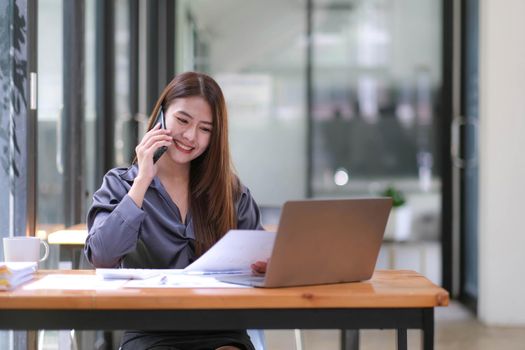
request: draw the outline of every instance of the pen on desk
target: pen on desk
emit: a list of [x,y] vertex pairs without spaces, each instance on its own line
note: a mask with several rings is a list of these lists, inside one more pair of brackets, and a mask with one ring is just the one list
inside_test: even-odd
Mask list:
[[159,285],[163,285],[167,284],[168,279],[166,275],[164,275],[160,278],[159,283]]
[[189,275],[221,275],[240,274],[250,274],[252,270],[221,270],[213,271],[209,270],[207,271],[198,270],[194,271],[188,271],[184,274]]

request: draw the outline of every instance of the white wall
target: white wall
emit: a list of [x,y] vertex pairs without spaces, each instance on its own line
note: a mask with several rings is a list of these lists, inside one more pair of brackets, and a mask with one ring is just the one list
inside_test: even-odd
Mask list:
[[481,320],[490,324],[525,324],[525,134],[525,35],[525,22],[522,17],[525,12],[525,0],[481,0],[480,5],[480,187],[479,235],[480,240],[479,261],[479,315]]

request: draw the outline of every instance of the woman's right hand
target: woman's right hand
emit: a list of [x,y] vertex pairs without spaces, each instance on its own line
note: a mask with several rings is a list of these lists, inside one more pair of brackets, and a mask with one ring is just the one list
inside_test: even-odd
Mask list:
[[160,124],[156,124],[151,130],[146,133],[139,144],[135,149],[137,157],[138,173],[137,177],[135,178],[132,186],[128,192],[128,194],[139,208],[141,208],[146,191],[157,172],[157,167],[153,161],[153,154],[159,147],[171,145],[173,141],[170,130],[160,129]]
[[159,148],[163,146],[170,146],[173,142],[171,135],[171,131],[160,128],[160,124],[158,124],[145,134],[141,141],[136,147],[135,149],[137,157],[138,173],[137,178],[141,179],[149,183],[157,173],[157,168],[153,161],[153,153]]

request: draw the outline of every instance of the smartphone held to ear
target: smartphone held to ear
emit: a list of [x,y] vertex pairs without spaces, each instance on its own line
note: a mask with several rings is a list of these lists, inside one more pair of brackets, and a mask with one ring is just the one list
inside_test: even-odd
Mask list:
[[[165,120],[165,119],[162,106],[161,106],[155,122],[155,125],[159,123],[160,123],[160,128],[162,129],[166,129]],[[156,163],[159,159],[166,151],[169,148],[166,146],[162,146],[155,151],[153,157],[153,162]]]

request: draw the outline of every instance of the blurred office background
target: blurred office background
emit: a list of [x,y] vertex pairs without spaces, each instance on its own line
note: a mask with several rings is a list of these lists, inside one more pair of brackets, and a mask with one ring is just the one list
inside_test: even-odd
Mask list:
[[[525,244],[519,219],[525,167],[518,150],[523,111],[523,67],[518,63],[525,47],[523,40],[505,44],[501,38],[514,37],[524,27],[514,16],[525,10],[521,1],[435,0],[151,0],[0,0],[0,65],[1,69],[0,188],[0,235],[43,235],[84,221],[87,208],[107,169],[129,165],[157,95],[176,73],[188,70],[204,71],[217,79],[224,92],[229,108],[231,149],[238,174],[261,206],[264,223],[271,227],[277,224],[281,205],[288,199],[358,197],[399,193],[404,200],[391,214],[377,268],[415,269],[447,289],[486,324],[525,325],[525,304],[521,301],[509,302],[525,292],[524,283],[512,280],[518,275],[519,247]],[[17,341],[4,332],[0,339],[0,347]]]

